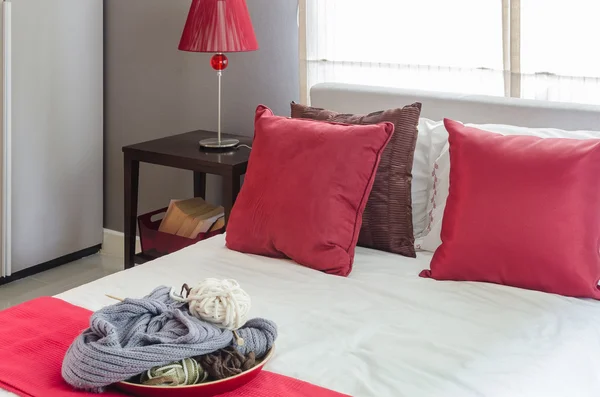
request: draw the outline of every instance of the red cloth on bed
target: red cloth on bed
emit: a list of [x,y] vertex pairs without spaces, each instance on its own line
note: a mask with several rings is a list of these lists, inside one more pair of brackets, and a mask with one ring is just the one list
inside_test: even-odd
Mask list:
[[[46,297],[33,300],[0,312],[0,388],[25,397],[67,397],[98,396],[98,394],[76,391],[62,379],[61,368],[64,355],[68,347],[78,334],[88,327],[88,323],[91,312],[58,299]],[[255,379],[244,386],[232,392],[222,394],[221,397],[340,397],[344,395],[299,380],[268,372],[263,370]],[[107,397],[121,397],[127,394],[114,390],[109,390],[101,395]]]

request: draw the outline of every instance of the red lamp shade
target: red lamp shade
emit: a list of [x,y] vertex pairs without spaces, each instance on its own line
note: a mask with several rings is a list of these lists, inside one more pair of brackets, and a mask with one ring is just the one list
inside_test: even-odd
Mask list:
[[179,50],[194,52],[208,52],[215,53],[211,59],[211,67],[217,71],[218,81],[218,113],[217,138],[202,139],[199,143],[201,147],[211,149],[229,149],[239,144],[239,140],[230,138],[221,139],[221,90],[222,72],[228,65],[228,59],[224,52],[241,52],[258,50],[258,45],[248,10],[245,0],[193,0],[179,46]]
[[179,50],[194,52],[209,52],[216,53],[254,51],[259,49],[245,0],[193,0],[179,46]]

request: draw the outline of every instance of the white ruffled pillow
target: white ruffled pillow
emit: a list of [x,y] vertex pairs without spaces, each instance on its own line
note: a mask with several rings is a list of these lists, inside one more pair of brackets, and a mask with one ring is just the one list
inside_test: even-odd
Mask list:
[[442,122],[437,122],[424,118],[420,118],[418,126],[418,133],[412,171],[413,178],[411,191],[412,203],[413,232],[416,239],[420,237],[428,225],[428,203],[431,198],[431,191],[433,187],[433,182],[432,175],[434,163],[439,156],[444,146],[448,139],[448,134]]

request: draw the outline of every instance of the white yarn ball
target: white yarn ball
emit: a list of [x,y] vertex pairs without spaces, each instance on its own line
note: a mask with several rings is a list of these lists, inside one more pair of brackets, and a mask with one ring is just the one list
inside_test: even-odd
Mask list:
[[184,301],[188,303],[190,313],[194,316],[223,328],[230,330],[235,330],[240,328],[246,323],[251,305],[251,300],[249,294],[245,292],[235,280],[229,279],[222,280],[210,278],[204,280],[195,287],[191,289],[187,298],[182,298],[175,295],[172,290],[171,297],[179,301]]

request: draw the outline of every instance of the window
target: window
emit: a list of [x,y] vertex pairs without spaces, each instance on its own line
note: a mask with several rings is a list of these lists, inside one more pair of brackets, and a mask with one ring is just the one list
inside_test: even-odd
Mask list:
[[300,0],[301,61],[302,81],[305,96],[311,86],[320,82],[341,82],[420,89],[591,103],[600,104],[600,57],[594,49],[594,39],[600,36],[600,25],[594,22],[600,12],[600,2],[584,0],[440,0]]

